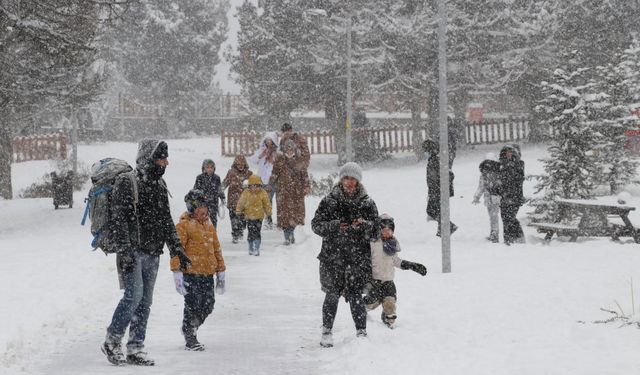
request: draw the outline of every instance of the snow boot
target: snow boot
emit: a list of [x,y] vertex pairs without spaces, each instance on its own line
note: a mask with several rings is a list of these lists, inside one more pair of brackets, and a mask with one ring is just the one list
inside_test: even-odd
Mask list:
[[107,359],[111,364],[120,366],[126,364],[126,361],[120,343],[113,343],[105,341],[101,347],[101,351],[106,355]]
[[357,329],[356,336],[358,338],[366,338],[367,336],[367,334],[366,329]]
[[247,241],[248,243],[248,254],[251,255],[255,255],[255,253],[253,241]]
[[142,366],[154,366],[155,364],[154,360],[148,357],[147,353],[142,351],[137,351],[139,352],[127,354],[126,361],[128,364]]
[[493,243],[499,243],[499,237],[498,233],[494,232],[490,232],[492,233],[487,237],[487,241],[488,240]]
[[321,347],[328,348],[333,346],[332,330],[329,328],[323,327],[322,332],[321,340],[320,343]]
[[195,336],[191,337],[187,337],[186,340],[185,350],[190,351],[203,351],[205,350],[205,346],[199,342]]
[[254,254],[255,256],[259,256],[260,254],[261,240],[254,240]]

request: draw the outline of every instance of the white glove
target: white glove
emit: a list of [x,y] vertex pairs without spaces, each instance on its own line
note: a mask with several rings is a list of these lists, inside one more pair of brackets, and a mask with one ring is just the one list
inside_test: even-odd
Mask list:
[[479,199],[473,199],[472,204],[476,205],[479,204]]
[[176,291],[181,295],[186,295],[187,293],[186,289],[184,285],[183,277],[183,273],[178,271],[174,272],[173,271],[173,275]]
[[217,273],[216,292],[216,293],[221,295],[225,293],[226,290],[225,285],[225,273],[226,272],[222,271]]

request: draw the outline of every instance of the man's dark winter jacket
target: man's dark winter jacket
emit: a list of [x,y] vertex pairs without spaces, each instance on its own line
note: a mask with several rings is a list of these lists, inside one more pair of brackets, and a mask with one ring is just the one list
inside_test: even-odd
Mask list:
[[[427,165],[427,177],[428,195],[433,199],[437,199],[440,195],[440,164],[439,155],[436,153],[431,153]],[[452,171],[449,171],[449,192],[450,196],[454,196],[454,190],[453,185],[454,175]]]
[[205,171],[203,173],[197,176],[195,181],[194,188],[203,191],[207,198],[206,203],[210,211],[216,212],[218,211],[219,199],[225,200],[224,190],[222,189],[220,177],[216,174],[208,175]]
[[[338,267],[350,267],[354,276],[360,280],[354,284],[364,285],[371,277],[371,257],[370,242],[379,237],[378,211],[375,203],[367,194],[363,186],[359,185],[358,189],[353,196],[347,196],[343,191],[341,185],[337,185],[332,190],[320,203],[312,221],[312,231],[323,238],[321,251],[317,258],[324,263],[329,263]],[[340,230],[340,223],[350,223],[357,218],[361,218],[365,221],[357,228],[350,227],[345,230]]]
[[[524,161],[520,160],[520,155],[517,149],[508,145],[503,147],[500,153],[500,185],[501,205],[516,205],[520,206],[524,203],[523,194],[524,170]],[[508,159],[506,155],[507,151],[512,151],[512,157]]]
[[[172,256],[183,250],[171,216],[166,183],[162,177],[165,169],[155,165],[153,155],[161,141],[155,140],[142,140],[139,145],[136,170],[130,173],[135,174],[135,183],[134,185],[130,174],[121,174],[116,180],[111,200],[114,239],[119,245],[119,252],[126,253],[136,250],[153,255],[159,255],[163,253],[163,247],[166,242]],[[137,190],[137,204],[133,203],[136,195],[133,189]]]

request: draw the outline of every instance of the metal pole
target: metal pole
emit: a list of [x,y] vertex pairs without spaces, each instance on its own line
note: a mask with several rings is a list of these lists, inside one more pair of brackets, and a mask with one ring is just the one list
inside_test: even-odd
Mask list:
[[346,146],[346,158],[347,162],[353,161],[352,138],[351,126],[352,118],[352,103],[351,82],[352,78],[351,71],[351,26],[352,22],[351,17],[351,13],[350,0],[347,3],[347,65],[347,82],[346,105],[346,112],[347,116],[346,123],[346,134],[345,138]]
[[78,135],[78,125],[77,114],[72,112],[72,121],[73,125],[72,134],[72,160],[73,166],[72,165],[74,177],[75,176],[77,176],[78,169],[77,164],[77,157]]
[[451,272],[450,233],[449,179],[449,161],[448,138],[447,110],[448,106],[447,99],[447,69],[446,46],[447,17],[446,8],[446,0],[439,0],[438,9],[439,22],[438,29],[438,42],[439,80],[439,123],[440,135],[439,139],[440,143],[440,185],[441,213],[440,218],[441,224],[442,264],[442,272],[447,273]]

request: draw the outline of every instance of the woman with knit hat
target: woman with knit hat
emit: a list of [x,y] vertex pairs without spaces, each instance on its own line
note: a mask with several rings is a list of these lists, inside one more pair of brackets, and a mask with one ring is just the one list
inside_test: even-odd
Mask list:
[[371,252],[370,241],[378,237],[380,229],[376,204],[368,195],[362,183],[362,170],[358,164],[349,161],[340,170],[340,181],[320,203],[312,221],[313,232],[322,237],[322,246],[318,258],[320,262],[319,269],[321,286],[325,296],[322,311],[323,323],[321,347],[333,347],[332,330],[340,296],[343,294],[350,305],[352,318],[355,324],[357,337],[366,337],[366,310],[362,295],[364,287],[371,279]]

